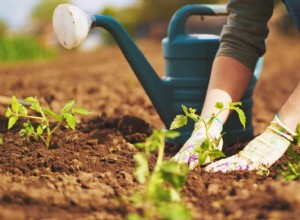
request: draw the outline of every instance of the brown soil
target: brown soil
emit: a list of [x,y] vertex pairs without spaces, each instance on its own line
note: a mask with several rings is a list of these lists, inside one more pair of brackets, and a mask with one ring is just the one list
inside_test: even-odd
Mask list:
[[[0,219],[124,219],[132,209],[123,202],[122,197],[129,195],[138,184],[133,174],[135,167],[133,156],[136,151],[131,143],[142,141],[156,128],[162,128],[162,123],[140,84],[138,82],[118,48],[112,47],[97,52],[82,54],[68,52],[56,60],[42,63],[29,63],[16,66],[0,66],[0,94],[19,97],[36,96],[40,98],[54,110],[58,111],[69,99],[77,100],[76,106],[81,106],[93,111],[95,115],[78,119],[77,131],[70,131],[62,127],[54,136],[51,148],[46,150],[40,142],[28,142],[18,135],[18,127],[7,131],[7,120],[2,116],[0,120],[0,132],[4,137],[4,143],[0,148]],[[199,169],[189,173],[183,193],[185,202],[192,211],[194,219],[298,219],[300,212],[298,208],[300,204],[300,181],[287,182],[276,178],[276,169],[271,169],[271,176],[265,177],[252,173],[210,174]],[[300,41],[297,39],[271,35],[268,41],[268,51],[265,57],[265,63],[262,76],[257,85],[254,96],[255,101],[253,122],[256,135],[263,131],[300,79],[299,51]],[[139,45],[158,72],[163,73],[163,60],[161,53],[160,42],[139,42]],[[243,148],[246,144],[239,144],[226,149],[226,154],[230,155]],[[176,146],[170,146],[166,158],[174,155]],[[1,115],[4,114],[5,106],[0,106]]]

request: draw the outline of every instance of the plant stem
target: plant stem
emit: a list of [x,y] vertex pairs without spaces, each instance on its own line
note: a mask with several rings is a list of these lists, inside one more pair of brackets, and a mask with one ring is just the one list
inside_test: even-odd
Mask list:
[[19,114],[12,112],[11,114],[19,117],[23,117],[32,119],[41,120],[42,120],[43,122],[44,118],[36,116],[31,116]]
[[48,124],[47,131],[47,138],[46,147],[49,148],[51,140],[52,135],[60,126],[62,122],[61,121],[51,130],[50,131],[50,127]]
[[[160,170],[163,159],[164,154],[165,142],[164,144],[165,135],[159,135],[158,153],[157,159],[155,165],[152,175],[151,175],[147,185],[148,185],[147,188],[146,198],[147,202],[151,201],[152,200],[151,196],[155,194],[154,192],[156,188],[156,185],[157,175],[159,175]],[[163,132],[162,134],[164,134]]]
[[157,160],[154,171],[158,171],[160,170],[160,166],[163,161],[164,151],[165,145],[164,141],[165,137],[165,135],[160,135],[159,138],[160,139],[159,143],[160,143],[158,147],[158,155]]

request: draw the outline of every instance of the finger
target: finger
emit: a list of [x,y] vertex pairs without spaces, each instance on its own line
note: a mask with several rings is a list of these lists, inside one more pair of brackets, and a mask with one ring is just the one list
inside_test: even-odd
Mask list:
[[209,165],[205,168],[205,171],[212,172],[220,172],[220,171],[224,173],[236,170],[238,171],[243,170],[249,170],[249,165],[246,160],[244,160],[234,155],[234,156],[224,159],[218,161]]
[[198,156],[198,154],[192,154],[189,159],[189,170],[193,170],[199,163]]

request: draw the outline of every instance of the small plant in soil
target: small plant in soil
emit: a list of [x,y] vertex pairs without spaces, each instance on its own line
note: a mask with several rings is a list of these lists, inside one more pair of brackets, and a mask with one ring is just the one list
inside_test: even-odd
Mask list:
[[296,132],[297,134],[294,139],[294,144],[291,144],[288,149],[287,152],[289,158],[291,158],[286,161],[286,164],[281,165],[281,169],[280,176],[284,178],[284,179],[288,181],[293,180],[300,179],[300,157],[299,153],[300,143],[300,123],[297,127]]
[[[60,113],[55,113],[48,108],[41,107],[40,103],[36,97],[28,97],[23,100],[30,105],[29,109],[22,105],[15,96],[12,96],[12,101],[11,106],[8,106],[5,115],[8,119],[8,129],[12,128],[21,117],[28,120],[23,123],[23,127],[20,131],[19,134],[26,137],[28,141],[32,139],[36,140],[41,139],[43,142],[46,148],[49,148],[51,141],[52,136],[55,131],[65,122],[67,127],[75,131],[76,121],[75,115],[78,114],[86,115],[91,113],[83,108],[74,108],[75,101],[73,100],[69,101],[62,109]],[[32,120],[38,123],[36,126],[32,123]],[[32,115],[28,114],[32,111]]]
[[[183,204],[181,198],[181,191],[184,185],[188,169],[187,165],[178,163],[174,161],[164,161],[163,158],[165,146],[165,138],[173,138],[179,135],[179,133],[174,131],[162,131],[154,130],[153,134],[147,138],[145,142],[136,144],[137,148],[141,149],[141,152],[137,153],[134,157],[137,163],[137,167],[135,171],[135,175],[140,184],[143,186],[143,190],[140,190],[133,195],[132,200],[138,209],[140,214],[130,214],[128,217],[129,220],[154,219],[179,219],[186,220],[191,218],[189,211]],[[158,153],[157,158],[153,170],[150,169],[149,158],[151,152],[155,151],[156,149]]]
[[196,123],[202,121],[205,127],[206,139],[200,146],[195,148],[195,152],[200,154],[198,159],[200,165],[204,164],[208,157],[212,160],[214,160],[221,157],[225,157],[224,153],[217,148],[222,138],[223,133],[219,138],[210,137],[209,130],[211,126],[213,121],[217,118],[219,114],[226,110],[232,110],[237,112],[240,122],[245,129],[246,119],[245,115],[243,111],[240,107],[243,104],[240,102],[233,102],[229,103],[228,107],[224,107],[224,104],[220,102],[215,103],[215,107],[219,111],[216,113],[211,115],[210,119],[208,121],[203,118],[197,114],[195,109],[191,108],[187,108],[186,106],[182,105],[182,110],[183,108],[184,115],[177,115],[171,125],[170,130],[176,129],[186,125],[188,123],[188,119],[192,119]]
[[0,145],[4,144],[3,143],[3,138],[1,134],[0,135]]

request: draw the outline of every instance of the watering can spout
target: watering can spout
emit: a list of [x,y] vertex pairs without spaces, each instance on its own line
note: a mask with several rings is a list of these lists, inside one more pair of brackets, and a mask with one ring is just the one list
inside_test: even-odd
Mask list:
[[115,19],[109,16],[99,15],[87,16],[82,10],[75,6],[67,4],[60,4],[55,10],[53,16],[53,22],[54,30],[60,43],[66,48],[70,49],[79,45],[82,40],[88,35],[90,28],[97,27],[101,27],[107,30],[112,35],[119,46],[122,52],[129,63],[135,74],[141,83],[154,106],[163,121],[168,112],[166,112],[159,103],[170,101],[165,93],[165,86],[160,78],[156,73],[143,54],[139,49],[127,32]]

